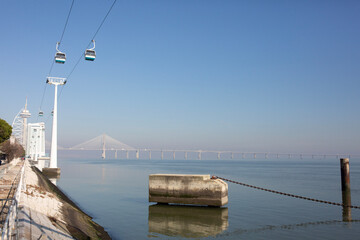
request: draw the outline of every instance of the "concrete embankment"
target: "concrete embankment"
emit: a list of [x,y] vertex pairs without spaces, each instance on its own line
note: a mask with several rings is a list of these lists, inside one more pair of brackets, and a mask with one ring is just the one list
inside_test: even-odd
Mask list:
[[19,224],[18,231],[20,239],[111,239],[107,232],[101,226],[94,222],[90,216],[85,213],[74,203],[58,188],[47,179],[37,168],[33,167],[25,161],[23,181],[23,185],[20,198],[19,211]]

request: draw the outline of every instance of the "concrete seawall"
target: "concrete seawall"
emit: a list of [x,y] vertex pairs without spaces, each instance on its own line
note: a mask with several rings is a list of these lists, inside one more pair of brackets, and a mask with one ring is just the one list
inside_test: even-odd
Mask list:
[[19,239],[111,239],[102,227],[93,221],[91,217],[85,213],[75,204],[59,189],[46,178],[37,168],[33,167],[27,162],[25,162],[24,170],[23,185],[21,192],[19,207],[19,216],[18,214],[19,224],[18,229]]

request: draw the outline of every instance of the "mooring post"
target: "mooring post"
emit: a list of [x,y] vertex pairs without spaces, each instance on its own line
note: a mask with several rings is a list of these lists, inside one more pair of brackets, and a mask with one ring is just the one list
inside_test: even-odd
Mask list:
[[341,181],[342,191],[350,191],[350,177],[349,162],[349,158],[342,158],[340,159],[341,175]]
[[351,208],[348,206],[351,206],[351,198],[350,179],[350,175],[349,158],[341,158],[340,160],[341,180],[342,195],[343,211],[343,221],[348,222],[352,220],[351,213]]

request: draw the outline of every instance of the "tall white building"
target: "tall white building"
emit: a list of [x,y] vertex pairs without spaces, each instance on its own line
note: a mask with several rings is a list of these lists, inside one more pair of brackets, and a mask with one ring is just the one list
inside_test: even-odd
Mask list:
[[28,138],[27,137],[27,119],[31,117],[31,113],[27,109],[27,98],[26,100],[25,107],[22,109],[20,111],[16,116],[13,121],[12,126],[12,130],[13,128],[12,134],[24,148],[25,149],[27,149],[26,142]]
[[44,121],[39,123],[29,123],[27,127],[27,140],[26,155],[33,159],[33,160],[37,160],[38,157],[45,157],[45,125]]

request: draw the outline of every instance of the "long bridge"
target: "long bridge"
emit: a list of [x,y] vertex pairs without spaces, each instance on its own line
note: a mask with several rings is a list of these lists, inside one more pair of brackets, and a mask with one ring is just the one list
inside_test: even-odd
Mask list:
[[204,154],[213,154],[218,160],[223,159],[229,159],[262,158],[266,159],[271,158],[301,158],[299,159],[308,158],[328,158],[355,157],[359,157],[360,155],[340,154],[330,154],[308,153],[287,153],[257,152],[227,151],[215,150],[209,150],[171,149],[160,149],[138,148],[133,147],[113,138],[106,134],[103,134],[89,140],[69,148],[61,148],[61,150],[70,150],[93,151],[102,151],[102,158],[105,159],[107,155],[107,151],[113,151],[115,160],[120,156],[124,156],[125,159],[129,159],[130,155],[136,157],[134,158],[139,159],[141,154],[147,154],[149,159],[152,159],[153,153],[157,154],[163,160],[165,155],[175,160],[175,158],[180,156],[186,160],[192,157],[201,160]]

